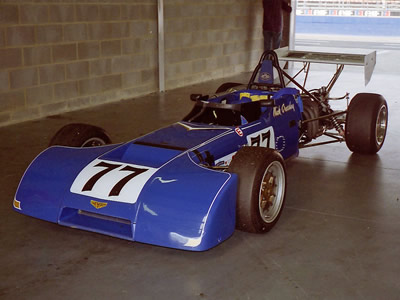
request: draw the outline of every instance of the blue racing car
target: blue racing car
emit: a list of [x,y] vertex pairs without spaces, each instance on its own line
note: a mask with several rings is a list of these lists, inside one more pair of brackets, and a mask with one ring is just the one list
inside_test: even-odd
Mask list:
[[235,228],[254,233],[267,232],[276,224],[284,207],[286,186],[285,160],[298,155],[299,148],[309,146],[314,139],[324,136],[338,142],[345,141],[352,151],[363,153],[376,153],[382,147],[387,127],[387,105],[382,96],[374,94],[357,94],[346,110],[337,112],[330,108],[326,88],[309,92],[280,67],[277,52],[267,51],[262,56],[247,85],[236,83],[225,83],[212,95],[193,94],[194,107],[182,121],[122,144],[112,144],[108,134],[101,128],[85,124],[69,124],[59,130],[50,143],[50,147],[41,153],[30,165],[21,180],[13,202],[14,210],[27,215],[66,226],[100,233],[133,241],[192,251],[202,251],[212,248],[231,236]]

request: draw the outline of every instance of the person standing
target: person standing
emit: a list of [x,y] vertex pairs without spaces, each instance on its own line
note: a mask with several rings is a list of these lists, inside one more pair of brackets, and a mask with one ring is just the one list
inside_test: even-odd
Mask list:
[[291,13],[292,9],[289,3],[284,0],[263,0],[263,7],[264,11],[263,20],[264,51],[269,50],[273,50],[279,48],[282,39],[283,19],[283,11]]

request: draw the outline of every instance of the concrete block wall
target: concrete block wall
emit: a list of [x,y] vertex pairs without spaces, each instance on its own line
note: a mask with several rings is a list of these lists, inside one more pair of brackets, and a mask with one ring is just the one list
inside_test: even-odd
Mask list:
[[[0,0],[0,126],[43,117],[69,111],[124,99],[128,99],[158,91],[157,0]],[[166,90],[251,70],[262,52],[262,6],[260,0],[164,0],[165,24],[165,70]]]
[[200,1],[192,0],[165,0],[165,27],[166,87],[171,88],[189,85],[195,83],[234,75],[244,71],[252,70],[259,59],[263,49],[262,30],[262,0],[204,0]]

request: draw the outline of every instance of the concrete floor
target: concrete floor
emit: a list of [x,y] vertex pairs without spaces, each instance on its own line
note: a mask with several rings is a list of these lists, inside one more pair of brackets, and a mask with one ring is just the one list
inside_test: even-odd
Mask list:
[[[378,155],[364,156],[352,154],[343,143],[301,150],[299,158],[287,162],[288,184],[286,206],[278,225],[266,235],[257,235],[236,231],[230,239],[210,251],[199,253],[186,252],[126,241],[97,234],[63,227],[12,212],[12,201],[19,181],[29,163],[48,143],[52,135],[63,125],[73,122],[86,122],[106,128],[116,142],[127,140],[176,121],[183,117],[192,106],[189,100],[189,93],[213,92],[222,82],[234,80],[247,82],[248,74],[210,82],[159,94],[11,126],[0,128],[0,163],[0,184],[2,192],[0,198],[0,299],[293,299],[400,299],[400,155],[399,53],[395,51],[381,51],[378,55],[380,62],[368,87],[363,87],[363,77],[361,68],[346,68],[334,91],[338,96],[347,91],[353,95],[358,92],[375,92],[384,95],[389,104],[389,127],[385,145]],[[326,81],[331,72],[320,66],[310,83],[317,83],[322,79]]]

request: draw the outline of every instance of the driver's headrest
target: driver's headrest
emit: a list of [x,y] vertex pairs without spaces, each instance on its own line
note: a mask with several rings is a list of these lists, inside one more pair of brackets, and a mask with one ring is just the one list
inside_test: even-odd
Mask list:
[[259,83],[271,84],[275,83],[274,82],[273,65],[271,60],[264,60],[262,63],[259,73],[258,80]]

